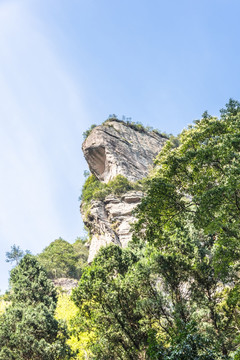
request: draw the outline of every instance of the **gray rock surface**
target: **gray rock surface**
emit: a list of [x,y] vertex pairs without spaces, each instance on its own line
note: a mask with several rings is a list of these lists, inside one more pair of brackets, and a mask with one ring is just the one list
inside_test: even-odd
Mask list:
[[83,144],[82,147],[84,155],[87,161],[91,172],[101,181],[106,182],[113,179],[116,175],[120,174],[124,176],[129,180],[134,182],[148,175],[148,173],[153,163],[153,160],[162,148],[166,140],[167,139],[159,134],[152,132],[145,132],[137,131],[122,122],[112,120],[94,128]]
[[69,278],[57,278],[59,279],[54,279],[52,280],[54,285],[57,287],[59,287],[65,292],[68,294],[70,294],[72,290],[72,289],[76,287],[78,283],[78,280]]
[[92,235],[89,251],[89,256],[88,261],[91,262],[101,246],[105,246],[111,243],[117,244],[122,247],[126,247],[131,237],[131,225],[135,219],[132,212],[142,199],[143,193],[139,191],[130,191],[120,197],[121,198],[111,195],[107,196],[104,201],[94,201],[92,202],[90,211],[85,214],[83,212],[83,220],[85,224],[90,231],[91,237]]
[[[167,139],[160,135],[152,132],[143,132],[135,130],[122,122],[112,120],[94,128],[83,144],[82,148],[91,172],[102,182],[107,182],[111,180],[119,174],[123,175],[130,181],[134,182],[147,176],[152,166],[154,158],[161,150]],[[81,211],[85,225],[89,230],[91,237],[88,262],[91,262],[101,246],[106,246],[107,244],[114,243],[122,247],[126,247],[132,236],[131,231],[131,225],[135,220],[132,212],[139,203],[144,195],[141,191],[130,191],[120,196],[108,195],[104,200],[98,201],[92,201],[88,211],[81,205]]]

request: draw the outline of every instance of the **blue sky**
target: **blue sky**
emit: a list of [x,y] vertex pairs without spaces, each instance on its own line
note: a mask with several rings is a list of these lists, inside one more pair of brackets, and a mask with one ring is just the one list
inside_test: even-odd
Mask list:
[[83,232],[78,199],[84,179],[83,173],[87,166],[81,153],[82,133],[93,123],[99,124],[112,113],[126,116],[169,133],[178,133],[206,110],[216,116],[230,97],[240,100],[240,54],[239,45],[240,25],[239,21],[240,5],[239,0],[120,0],[28,0],[0,0],[0,157],[0,288],[2,292],[7,288],[10,266],[5,261],[5,253],[15,244],[36,254],[59,236],[71,242]]

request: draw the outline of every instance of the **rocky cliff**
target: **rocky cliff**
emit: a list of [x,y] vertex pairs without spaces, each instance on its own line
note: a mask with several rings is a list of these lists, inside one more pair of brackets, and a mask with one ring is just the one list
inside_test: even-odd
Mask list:
[[[82,147],[85,158],[89,166],[91,173],[95,175],[101,182],[107,183],[118,175],[124,176],[131,182],[135,182],[147,176],[153,164],[153,160],[162,148],[166,141],[166,137],[152,131],[147,131],[142,127],[125,123],[116,119],[107,121],[102,125],[95,127],[84,142]],[[89,252],[89,261],[90,263],[102,245],[105,246],[111,242],[119,245],[125,247],[131,238],[130,226],[134,219],[132,212],[134,208],[138,205],[143,196],[143,192],[138,190],[132,190],[125,193],[116,195],[107,195],[104,199],[98,200],[92,200],[90,205],[87,209],[82,203],[81,210],[83,221],[89,230],[91,237],[91,242]]]

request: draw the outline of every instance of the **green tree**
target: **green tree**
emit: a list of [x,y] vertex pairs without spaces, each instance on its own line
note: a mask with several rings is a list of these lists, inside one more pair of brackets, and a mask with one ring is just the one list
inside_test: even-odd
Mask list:
[[19,262],[25,254],[26,254],[31,252],[27,250],[25,253],[23,250],[21,250],[19,246],[16,246],[15,244],[11,247],[11,251],[10,252],[6,252],[6,262],[16,262],[16,265],[20,264],[19,263]]
[[38,360],[71,359],[70,349],[66,344],[67,335],[65,326],[54,318],[57,300],[57,295],[52,283],[47,278],[46,274],[34,256],[28,254],[20,261],[19,265],[12,270],[10,278],[11,292],[11,304],[1,316],[0,321],[0,360],[7,360],[11,359],[16,360]]
[[81,240],[78,239],[75,244],[71,244],[64,240],[60,238],[51,243],[49,246],[44,249],[42,253],[38,255],[38,259],[42,266],[46,269],[48,277],[52,279],[64,277],[70,278],[74,278],[79,279],[82,273],[82,269],[85,265],[87,261],[88,251],[86,247]]

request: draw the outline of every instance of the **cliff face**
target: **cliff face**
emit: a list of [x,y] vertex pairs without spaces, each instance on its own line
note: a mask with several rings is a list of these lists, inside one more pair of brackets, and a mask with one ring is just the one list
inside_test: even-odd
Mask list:
[[[93,129],[90,134],[84,142],[82,147],[84,155],[91,171],[99,180],[106,183],[120,174],[127,178],[130,182],[135,182],[147,176],[150,169],[156,156],[161,150],[166,141],[166,138],[154,132],[140,131],[130,127],[122,122],[111,120],[104,124]],[[120,196],[108,195],[104,200],[92,201],[88,211],[81,206],[82,219],[89,230],[92,237],[89,252],[89,262],[91,262],[101,246],[105,246],[110,243],[114,243],[124,247],[126,246],[131,238],[130,224],[134,222],[134,218],[132,214],[133,209],[139,204],[143,196],[142,191],[134,191],[132,190]]]

